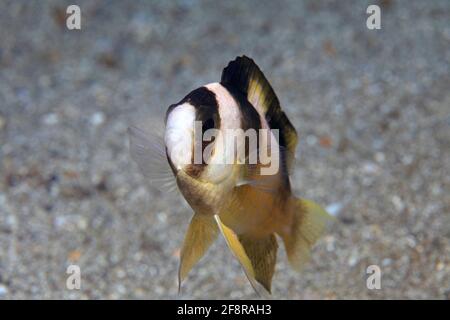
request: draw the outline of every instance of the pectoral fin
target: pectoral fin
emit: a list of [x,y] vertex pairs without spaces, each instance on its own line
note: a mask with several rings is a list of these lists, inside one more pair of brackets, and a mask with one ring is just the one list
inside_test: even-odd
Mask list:
[[199,261],[206,251],[216,238],[218,233],[218,228],[214,220],[211,216],[207,216],[195,213],[187,230],[180,256],[180,261],[178,278],[179,282],[179,290],[180,292],[182,282],[186,277],[194,265]]
[[250,283],[255,291],[258,295],[265,295],[265,291],[260,289],[263,287],[255,280],[255,271],[252,265],[251,261],[246,252],[243,246],[234,231],[221,222],[219,215],[214,215],[215,219],[220,230],[228,246],[243,268],[246,275]]

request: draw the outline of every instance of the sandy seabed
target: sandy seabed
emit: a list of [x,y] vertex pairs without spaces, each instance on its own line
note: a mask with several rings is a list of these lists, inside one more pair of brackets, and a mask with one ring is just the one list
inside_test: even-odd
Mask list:
[[[7,1],[0,13],[0,299],[19,298],[111,299],[120,298],[154,299],[165,298],[256,298],[255,294],[222,239],[216,242],[184,283],[181,295],[177,294],[177,271],[180,246],[192,212],[180,195],[162,192],[148,185],[129,156],[127,126],[140,122],[146,130],[162,122],[165,109],[202,84],[218,81],[223,67],[238,55],[245,54],[253,58],[263,70],[279,96],[282,106],[299,132],[300,142],[292,181],[296,195],[320,202],[337,217],[314,249],[311,261],[300,274],[291,270],[281,248],[273,284],[273,298],[290,299],[449,299],[450,293],[450,3],[446,1],[374,1],[382,7],[382,30],[366,29],[368,1],[189,1],[170,2],[78,1],[82,15],[82,31],[68,31],[65,26],[66,1]],[[369,290],[366,286],[367,266],[378,265],[382,272],[381,290]],[[81,290],[66,289],[67,267],[72,264],[81,266]]]

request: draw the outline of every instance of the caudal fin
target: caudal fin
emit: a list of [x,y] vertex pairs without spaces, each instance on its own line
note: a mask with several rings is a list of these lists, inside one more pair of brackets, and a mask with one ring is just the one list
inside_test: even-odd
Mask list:
[[294,198],[292,201],[293,218],[289,227],[279,234],[283,239],[289,261],[292,267],[297,270],[301,270],[302,266],[309,260],[311,248],[319,238],[325,229],[326,223],[331,217],[326,211],[313,201]]

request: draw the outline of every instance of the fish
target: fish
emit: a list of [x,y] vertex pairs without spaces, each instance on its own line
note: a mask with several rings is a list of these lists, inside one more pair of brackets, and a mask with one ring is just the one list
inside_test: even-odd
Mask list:
[[[230,62],[223,70],[220,82],[209,83],[192,91],[177,103],[168,107],[164,121],[164,136],[157,139],[136,127],[129,127],[131,155],[147,177],[157,184],[173,181],[179,191],[192,209],[193,213],[181,247],[178,274],[179,291],[183,281],[217,238],[222,235],[228,248],[239,262],[251,285],[258,294],[271,294],[272,282],[275,270],[279,240],[284,245],[289,263],[294,270],[300,271],[311,255],[311,249],[324,232],[330,216],[320,205],[311,200],[297,197],[293,194],[290,180],[295,166],[295,156],[298,139],[297,131],[282,109],[278,98],[262,71],[252,59],[244,55]],[[161,162],[165,167],[161,170]]]

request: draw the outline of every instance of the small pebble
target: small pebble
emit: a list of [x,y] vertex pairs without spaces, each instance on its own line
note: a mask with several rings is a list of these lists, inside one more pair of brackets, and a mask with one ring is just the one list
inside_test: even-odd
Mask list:
[[375,155],[375,160],[379,163],[381,163],[385,161],[385,154],[381,152],[377,152]]
[[388,258],[386,258],[382,260],[382,264],[383,266],[387,266],[391,265],[392,261],[392,259]]
[[376,163],[370,162],[366,162],[365,164],[364,162],[361,168],[362,172],[369,175],[374,175],[380,172],[380,168]]
[[356,252],[354,251],[353,251],[350,256],[348,260],[348,265],[351,267],[355,266],[358,263],[359,259],[359,258]]
[[59,121],[59,116],[55,113],[50,113],[43,116],[42,120],[45,125],[54,125],[58,123]]
[[404,155],[401,160],[404,165],[410,165],[412,163],[414,159],[412,155]]
[[331,215],[333,216],[337,216],[339,214],[343,207],[343,204],[338,202],[330,204],[326,207],[326,211]]
[[157,215],[158,220],[162,223],[163,223],[163,224],[167,222],[167,214],[164,212],[159,212]]
[[405,207],[403,202],[399,196],[395,195],[394,195],[391,200],[395,207],[395,209],[399,212],[403,211],[404,207]]
[[96,112],[90,117],[90,121],[91,125],[96,126],[98,126],[104,123],[105,119],[105,115],[101,112]]
[[311,146],[315,145],[316,143],[317,145],[318,138],[316,136],[312,135],[308,135],[306,138],[306,143]]
[[8,288],[5,285],[1,284],[0,285],[0,297],[1,297],[5,296],[8,292]]
[[4,129],[6,126],[6,119],[0,115],[0,131]]

